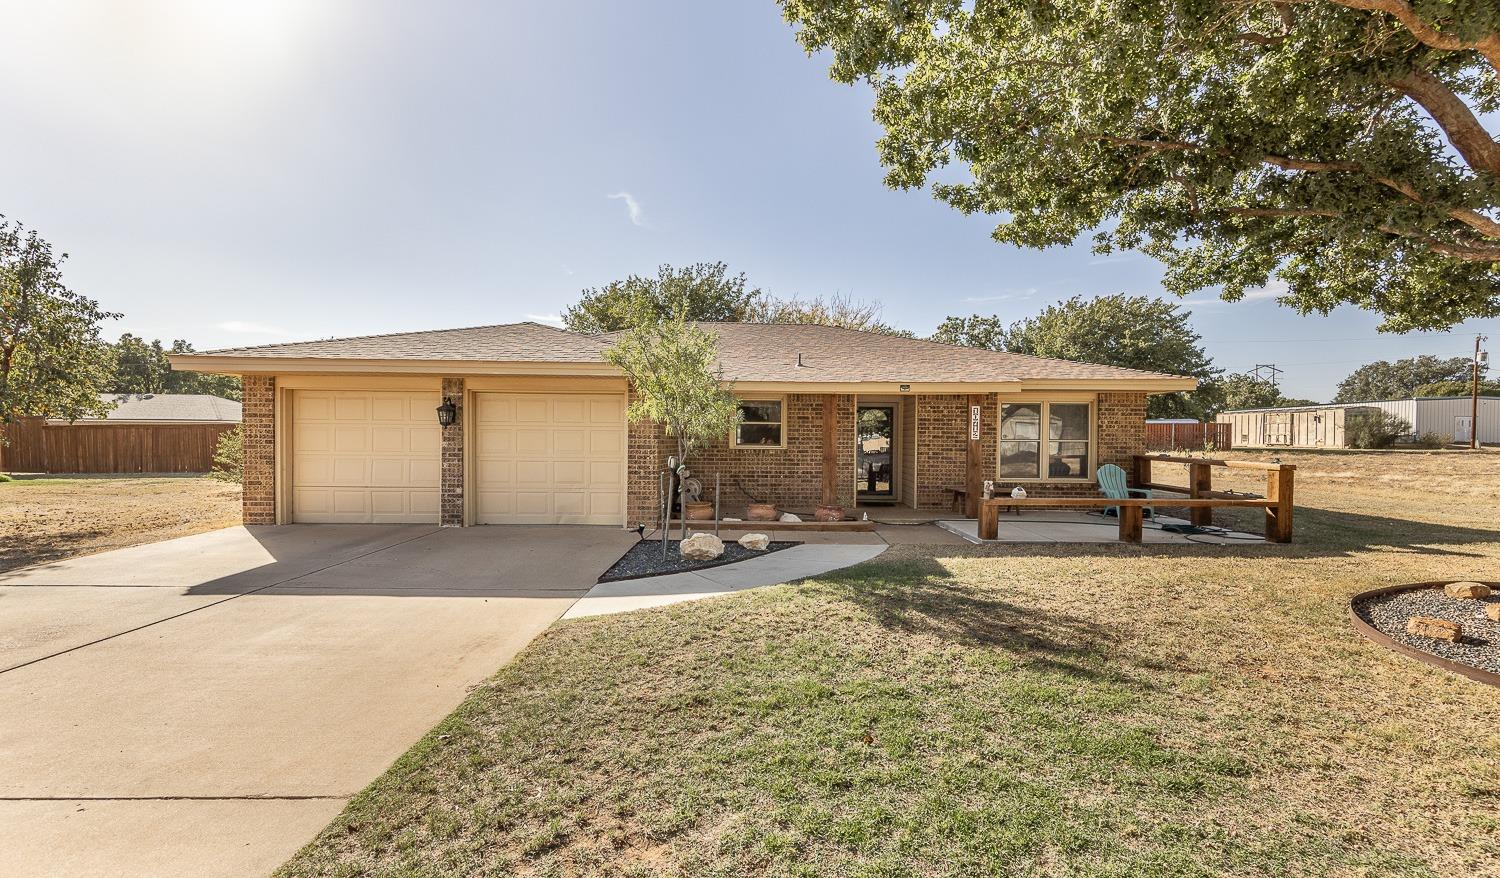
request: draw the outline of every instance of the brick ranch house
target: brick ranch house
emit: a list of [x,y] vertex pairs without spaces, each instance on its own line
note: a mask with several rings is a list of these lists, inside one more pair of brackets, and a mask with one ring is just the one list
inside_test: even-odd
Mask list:
[[[600,356],[614,339],[524,323],[229,349],[171,357],[174,368],[243,376],[245,464],[243,518],[248,525],[305,522],[439,523],[445,525],[561,523],[631,525],[657,519],[658,475],[676,444],[651,424],[627,424],[628,381]],[[718,335],[722,370],[742,404],[743,421],[734,434],[699,452],[689,465],[708,487],[721,476],[724,514],[738,517],[751,498],[804,514],[825,501],[842,505],[899,504],[922,510],[947,510],[957,488],[967,488],[971,515],[983,480],[994,479],[1003,491],[1021,483],[1031,494],[1093,495],[1097,467],[1144,452],[1147,395],[1192,390],[1191,378],[967,348],[824,326],[756,324],[704,324]],[[454,425],[440,428],[435,410],[447,399],[460,411]]]

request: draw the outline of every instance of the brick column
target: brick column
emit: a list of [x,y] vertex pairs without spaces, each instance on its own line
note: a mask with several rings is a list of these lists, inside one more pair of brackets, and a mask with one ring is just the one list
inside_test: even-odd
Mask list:
[[445,399],[451,400],[458,410],[454,423],[442,429],[441,473],[440,486],[440,525],[444,527],[460,527],[464,525],[465,506],[464,499],[464,408],[465,382],[463,378],[444,378],[442,382],[442,394]]
[[275,409],[276,385],[274,376],[244,375],[243,380],[242,436],[243,443],[242,522],[247,525],[276,524],[275,448],[276,436]]

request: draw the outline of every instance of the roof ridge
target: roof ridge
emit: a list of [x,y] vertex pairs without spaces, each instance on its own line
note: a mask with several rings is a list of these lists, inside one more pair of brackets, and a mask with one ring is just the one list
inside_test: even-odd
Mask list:
[[965,345],[914,336],[902,336],[877,331],[829,324],[809,323],[787,323],[744,321],[694,321],[701,324],[720,325],[782,326],[806,326],[840,330],[865,336],[890,338],[911,342],[915,342],[962,351],[980,351],[1041,362],[1056,363],[1085,364],[1132,372],[1142,375],[1169,377],[1182,377],[1175,374],[1095,362],[1075,360]]
[[[557,329],[532,321],[522,321],[510,323],[484,324],[475,326],[432,329],[335,337],[297,341],[279,342],[192,352],[187,356],[218,354],[231,352],[252,351],[267,348],[291,345],[323,343],[333,341],[355,341],[439,333],[469,331],[521,325],[532,325],[552,329]],[[582,334],[569,332],[577,336]]]

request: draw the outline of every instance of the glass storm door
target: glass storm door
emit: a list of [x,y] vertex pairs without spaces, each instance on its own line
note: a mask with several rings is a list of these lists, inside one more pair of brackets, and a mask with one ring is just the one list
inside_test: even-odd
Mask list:
[[857,408],[857,445],[856,458],[857,490],[860,498],[895,499],[894,463],[895,407],[891,405],[870,405]]

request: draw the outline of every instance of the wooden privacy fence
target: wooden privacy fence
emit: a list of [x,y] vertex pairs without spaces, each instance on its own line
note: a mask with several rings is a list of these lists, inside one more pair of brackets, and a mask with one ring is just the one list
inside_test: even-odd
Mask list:
[[0,447],[0,471],[51,473],[182,473],[211,471],[218,437],[238,425],[221,423],[152,424],[99,423],[50,425],[40,418],[24,418],[3,427],[8,442]]
[[1175,423],[1157,424],[1147,423],[1146,428],[1146,449],[1151,451],[1202,450],[1208,441],[1214,450],[1226,451],[1232,448],[1232,425],[1225,423]]

